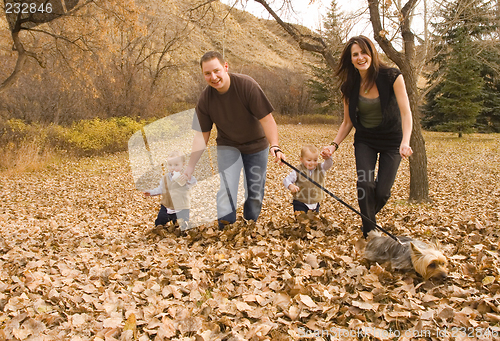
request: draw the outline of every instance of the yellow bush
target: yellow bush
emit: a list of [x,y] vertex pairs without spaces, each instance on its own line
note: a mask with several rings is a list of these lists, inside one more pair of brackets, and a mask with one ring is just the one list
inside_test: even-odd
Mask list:
[[41,164],[46,160],[53,159],[54,151],[64,151],[71,155],[82,156],[89,156],[123,151],[127,150],[129,138],[148,122],[138,121],[128,117],[119,117],[105,120],[98,119],[82,120],[69,127],[65,127],[57,125],[42,126],[38,124],[28,124],[18,119],[0,120],[0,170],[9,169],[23,169],[27,167],[32,167],[35,163]]
[[103,120],[97,118],[90,120],[83,120],[75,123],[69,128],[62,131],[60,137],[61,141],[60,146],[69,151],[74,152],[79,155],[96,155],[102,153],[110,153],[127,150],[128,139],[144,125],[144,121],[138,122],[132,118],[124,117],[120,117]]

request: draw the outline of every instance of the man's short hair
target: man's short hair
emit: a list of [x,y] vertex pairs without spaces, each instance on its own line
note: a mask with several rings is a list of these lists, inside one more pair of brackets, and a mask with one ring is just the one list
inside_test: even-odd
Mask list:
[[225,62],[223,56],[219,52],[215,51],[210,51],[208,52],[207,52],[201,57],[200,62],[200,68],[204,62],[207,62],[216,58],[218,59],[222,66]]

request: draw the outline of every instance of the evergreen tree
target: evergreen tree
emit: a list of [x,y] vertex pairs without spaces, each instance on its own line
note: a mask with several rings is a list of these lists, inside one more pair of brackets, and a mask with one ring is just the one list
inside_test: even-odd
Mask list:
[[483,103],[493,103],[485,100],[483,91],[486,82],[482,78],[483,59],[482,52],[482,43],[496,28],[496,23],[490,19],[493,12],[493,2],[488,0],[450,0],[444,2],[440,15],[443,19],[440,23],[435,25],[436,31],[436,40],[440,40],[435,49],[435,57],[430,61],[436,66],[435,71],[427,78],[431,87],[426,96],[426,103],[423,109],[424,117],[422,121],[424,127],[440,130],[455,131],[460,135],[465,132],[470,132],[476,124],[476,119],[483,110]]
[[484,81],[483,94],[482,93],[483,103],[483,109],[477,119],[476,124],[480,132],[500,132],[500,60],[500,47],[496,44],[490,44],[483,49],[481,55],[484,59],[481,75]]
[[[314,78],[307,81],[307,84],[311,92],[311,97],[319,106],[318,112],[321,114],[328,114],[334,112],[343,112],[342,108],[341,97],[337,82],[334,75],[335,71],[322,59],[320,66],[310,65]],[[323,23],[325,29],[323,36],[334,57],[339,57],[343,46],[342,35],[341,13],[339,10],[335,0],[332,0],[331,4]]]
[[457,132],[460,138],[463,133],[470,133],[482,108],[482,102],[481,97],[483,85],[483,80],[480,75],[480,66],[474,58],[473,44],[468,36],[462,36],[459,40],[453,47],[453,52],[450,56],[448,65],[440,88],[441,92],[440,96],[435,99],[437,111],[442,115],[443,122],[435,128],[439,130],[444,130]]
[[341,98],[334,74],[334,70],[323,60],[321,60],[321,66],[310,65],[314,78],[308,80],[307,84],[310,90],[311,97],[319,106],[317,110],[319,114],[330,114],[334,112],[342,112],[342,107]]
[[344,28],[342,24],[342,13],[337,5],[336,0],[332,0],[328,11],[325,20],[323,21],[324,29],[325,27],[324,37],[331,50],[335,51],[339,54],[343,47],[342,34]]

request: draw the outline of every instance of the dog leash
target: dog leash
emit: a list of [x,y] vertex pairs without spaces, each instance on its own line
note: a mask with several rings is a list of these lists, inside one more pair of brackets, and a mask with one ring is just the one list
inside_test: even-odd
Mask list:
[[400,244],[402,245],[401,241],[395,236],[380,226],[372,220],[362,213],[357,210],[347,203],[338,197],[318,183],[314,180],[298,169],[286,161],[281,158],[281,162],[288,166],[301,175],[318,187],[325,192],[351,210],[366,220],[372,223],[378,229]]

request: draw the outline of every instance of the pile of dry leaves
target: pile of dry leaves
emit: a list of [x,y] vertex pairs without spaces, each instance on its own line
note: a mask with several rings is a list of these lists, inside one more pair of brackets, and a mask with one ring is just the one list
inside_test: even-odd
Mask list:
[[[328,196],[322,203],[319,215],[293,216],[290,195],[280,182],[290,169],[270,162],[263,214],[257,223],[239,221],[222,232],[213,225],[203,225],[183,235],[166,230],[152,231],[158,205],[157,198],[146,198],[134,188],[126,155],[68,161],[37,172],[0,176],[0,340],[197,340],[491,340],[500,339],[500,257],[499,253],[500,191],[500,140],[498,136],[472,135],[459,140],[447,134],[430,133],[426,135],[432,203],[407,204],[409,173],[407,161],[402,163],[390,202],[379,215],[379,224],[397,235],[407,235],[427,241],[438,240],[449,261],[450,277],[442,282],[423,281],[416,273],[400,273],[382,265],[368,264],[363,258],[359,217]],[[352,144],[346,141],[337,153],[326,184],[331,191],[356,207],[355,175]],[[327,145],[335,133],[330,126],[282,126],[280,130],[281,142],[290,162],[296,163],[302,142]]]

